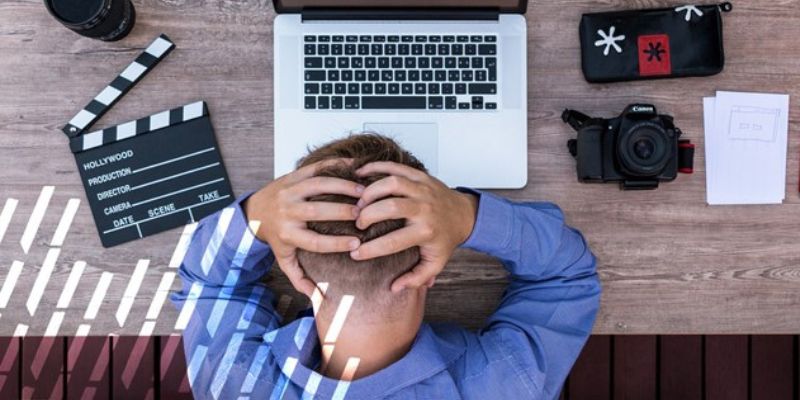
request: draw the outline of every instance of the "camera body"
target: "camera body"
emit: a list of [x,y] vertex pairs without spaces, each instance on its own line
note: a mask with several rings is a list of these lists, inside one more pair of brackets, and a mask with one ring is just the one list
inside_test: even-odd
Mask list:
[[688,160],[690,165],[693,157],[693,146],[687,141],[680,141],[681,131],[674,125],[672,116],[659,115],[654,105],[644,104],[631,104],[619,116],[612,119],[592,118],[573,110],[565,110],[562,119],[569,124],[578,132],[577,139],[569,140],[568,145],[571,154],[576,158],[578,179],[582,182],[620,182],[621,189],[656,189],[659,183],[676,179],[678,171],[691,173],[691,165],[684,167],[688,150],[692,150]]

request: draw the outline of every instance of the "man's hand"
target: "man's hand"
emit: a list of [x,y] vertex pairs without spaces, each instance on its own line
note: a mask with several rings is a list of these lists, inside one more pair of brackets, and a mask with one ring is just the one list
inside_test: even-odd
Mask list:
[[421,262],[407,273],[397,278],[392,285],[392,291],[398,292],[408,287],[432,286],[435,278],[443,269],[456,248],[469,238],[474,226],[479,201],[475,196],[452,190],[438,180],[423,172],[404,165],[388,162],[376,162],[364,166],[356,172],[361,175],[385,174],[389,176],[368,186],[358,202],[361,212],[355,223],[359,229],[365,229],[376,222],[394,219],[406,219],[406,227],[361,245],[358,249],[351,252],[351,257],[356,260],[364,260],[396,253],[415,246],[420,246]]
[[296,258],[296,250],[299,248],[318,253],[330,253],[351,251],[358,248],[360,244],[359,238],[348,236],[325,236],[307,229],[307,221],[353,221],[359,216],[359,208],[349,204],[307,201],[309,197],[324,194],[338,194],[359,198],[365,190],[363,186],[348,180],[326,177],[315,177],[317,171],[326,167],[351,160],[328,160],[304,167],[273,181],[250,197],[243,206],[249,221],[261,221],[256,236],[269,244],[281,269],[288,277],[295,289],[311,297],[316,284],[306,277]]

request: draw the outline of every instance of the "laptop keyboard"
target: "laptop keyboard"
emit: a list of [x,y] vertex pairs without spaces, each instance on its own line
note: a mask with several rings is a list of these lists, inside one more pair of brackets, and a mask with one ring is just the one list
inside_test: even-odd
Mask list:
[[354,110],[358,109],[413,110],[496,110],[498,106],[497,61],[497,35],[305,35],[304,40],[304,107],[308,110]]

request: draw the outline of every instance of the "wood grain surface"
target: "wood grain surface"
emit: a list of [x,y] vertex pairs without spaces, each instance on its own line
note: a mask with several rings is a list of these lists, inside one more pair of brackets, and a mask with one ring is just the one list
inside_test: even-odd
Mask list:
[[[608,334],[655,333],[795,333],[800,331],[800,207],[797,189],[800,148],[795,133],[798,127],[796,102],[792,102],[787,170],[787,201],[781,206],[706,206],[701,98],[721,89],[794,93],[800,84],[800,5],[798,1],[739,1],[725,18],[726,70],[715,77],[600,85],[588,85],[581,76],[577,27],[582,12],[679,4],[683,1],[532,1],[527,12],[529,35],[529,183],[524,190],[498,192],[515,200],[548,200],[562,206],[571,224],[583,231],[597,256],[605,293],[595,332]],[[181,233],[178,229],[110,249],[102,249],[65,136],[58,129],[117,74],[159,33],[167,33],[178,48],[95,126],[101,128],[202,99],[208,103],[226,165],[237,195],[260,187],[271,179],[273,150],[272,3],[266,0],[134,0],[139,19],[131,36],[117,43],[105,43],[77,36],[50,18],[40,0],[1,0],[0,5],[0,208],[8,198],[20,200],[0,247],[0,281],[5,280],[13,260],[26,263],[7,307],[0,310],[0,335],[11,335],[20,323],[29,326],[28,335],[44,333],[74,261],[87,261],[86,269],[58,333],[72,336],[80,324],[91,324],[90,335],[139,334],[155,290]],[[672,114],[687,136],[697,143],[696,173],[649,192],[620,192],[615,185],[583,185],[575,181],[574,162],[564,146],[572,131],[558,119],[565,106],[600,116],[614,117],[630,102],[652,102],[663,112]],[[499,264],[484,255],[458,251],[429,297],[428,319],[479,327],[496,305],[506,280]],[[83,201],[34,316],[24,307],[64,207],[71,197]],[[18,243],[38,196],[44,185],[55,185],[55,192],[29,254],[25,254]],[[138,259],[151,259],[150,267],[124,326],[113,317]],[[115,274],[96,320],[84,320],[84,312],[103,271]],[[268,277],[278,294],[292,296],[289,313],[306,305],[278,271]],[[156,324],[154,334],[172,334],[177,313],[167,301]]]

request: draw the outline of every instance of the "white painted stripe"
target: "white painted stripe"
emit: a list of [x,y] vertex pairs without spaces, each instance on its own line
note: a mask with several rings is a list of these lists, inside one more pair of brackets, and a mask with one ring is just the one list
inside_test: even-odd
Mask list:
[[301,319],[295,332],[294,337],[294,342],[298,350],[302,350],[311,330],[311,329],[314,324],[314,319],[309,317]]
[[44,336],[47,337],[53,337],[58,336],[58,332],[63,321],[66,313],[62,311],[58,311],[53,313],[51,319],[46,328]]
[[241,239],[235,255],[233,259],[231,268],[243,268],[245,261],[250,254],[250,250],[255,239],[255,234],[259,229],[262,222],[254,220],[248,222],[248,229],[245,230]]
[[18,324],[16,327],[14,332],[12,336],[15,337],[25,337],[28,331],[28,325],[22,324]]
[[103,272],[99,280],[83,318],[91,320],[95,319],[98,313],[99,309],[103,302],[109,287],[113,278],[113,273]]
[[145,321],[142,326],[141,328],[138,336],[143,337],[147,337],[152,336],[153,333],[155,328],[156,321]]
[[183,107],[183,120],[186,121],[197,118],[201,117],[203,114],[203,101],[192,103]]
[[148,166],[137,169],[132,170],[132,174],[134,174],[154,168],[158,167],[175,162],[198,155],[203,154],[216,149],[214,146],[209,148],[205,149],[195,152],[163,161],[158,163],[148,165]]
[[20,261],[13,261],[8,273],[8,274],[5,278],[2,288],[0,291],[0,308],[4,308],[7,306],[14,289],[22,270],[24,264]]
[[88,324],[80,324],[77,329],[76,333],[76,337],[87,337],[90,331],[90,325]]
[[182,262],[188,249],[188,246],[197,227],[197,223],[192,223],[185,226],[173,253],[169,263],[168,267],[172,269],[174,268],[178,268]]
[[117,141],[132,137],[136,135],[136,127],[137,121],[131,121],[117,126],[116,133],[116,139]]
[[102,90],[95,98],[95,100],[102,104],[106,105],[110,105],[113,101],[117,99],[121,93],[121,91],[111,86],[108,86]]
[[169,180],[196,172],[214,167],[220,165],[219,161],[214,163],[210,164],[199,167],[186,171],[172,175],[152,181],[135,186],[131,187],[130,191],[136,190]]
[[331,398],[333,400],[344,400],[347,392],[352,381],[355,375],[355,373],[360,362],[360,358],[354,357],[349,357],[347,361],[341,377]]
[[54,186],[44,186],[35,204],[32,214],[29,219],[20,241],[20,243],[25,254],[29,252],[30,248],[37,233],[55,188]]
[[155,294],[154,295],[146,315],[146,319],[157,319],[162,309],[164,303],[171,289],[176,274],[170,271],[164,273]]
[[60,248],[51,248],[47,253],[43,262],[41,268],[32,288],[26,304],[26,306],[31,316],[33,316],[37,308],[44,293],[45,288],[50,279],[56,262],[60,252]]
[[50,245],[57,247],[62,246],[80,205],[80,199],[72,198],[68,202],[60,220]]
[[185,330],[190,320],[195,308],[198,299],[203,289],[203,285],[195,280],[192,285],[175,324],[175,330]]
[[306,383],[302,397],[302,399],[308,400],[312,400],[315,396],[322,378],[322,377],[319,373],[312,371]]
[[254,288],[249,298],[248,303],[245,308],[237,324],[237,330],[244,330],[248,329],[258,306],[262,303],[262,299],[265,291],[265,287],[259,285]]
[[[228,289],[233,287],[238,281],[241,271],[237,269],[230,269],[227,274],[225,280],[216,300],[215,300],[206,324],[206,328],[210,336],[214,337],[221,321],[223,317],[230,298],[232,294],[232,290]],[[250,305],[249,301],[246,307]]]
[[266,363],[266,358],[268,355],[271,347],[266,345],[260,345],[258,348],[249,368],[248,372],[241,389],[241,393],[252,393],[255,385],[262,370],[263,365]]
[[150,117],[150,125],[149,127],[151,131],[153,131],[169,126],[170,118],[170,111],[163,111]]
[[195,384],[195,380],[200,369],[202,365],[206,358],[208,347],[200,345],[198,345],[195,349],[192,355],[187,369],[187,373],[190,385],[194,390]]
[[173,46],[172,43],[160,37],[158,37],[155,41],[151,43],[145,51],[147,53],[159,59],[169,48]]
[[226,208],[220,213],[215,230],[208,244],[201,260],[201,266],[204,273],[208,275],[221,245],[222,245],[230,223],[235,212],[235,208],[231,207]]
[[324,342],[327,343],[334,343],[336,342],[345,322],[350,309],[354,301],[354,296],[350,295],[344,295],[341,300],[330,326],[326,334]]
[[83,135],[83,144],[82,149],[85,150],[101,146],[103,142],[103,131],[96,131]]
[[134,61],[120,74],[121,77],[127,80],[132,82],[139,78],[147,69],[145,66]]
[[234,334],[227,346],[224,354],[218,366],[210,387],[213,398],[218,399],[219,398],[225,383],[228,381],[229,374],[239,352],[240,347],[244,337],[244,333],[239,332]]
[[74,126],[80,129],[84,129],[96,116],[96,115],[84,109],[77,114],[70,120],[69,124]]
[[148,268],[149,264],[149,260],[145,259],[141,259],[137,264],[120,302],[120,304],[116,313],[116,319],[120,327],[123,327],[137,295]]
[[298,359],[293,357],[287,357],[287,358],[282,368],[283,373],[289,378],[291,378],[293,374],[298,363]]
[[79,282],[86,265],[85,261],[77,261],[73,266],[64,288],[56,306],[58,308],[67,308],[69,305]]
[[311,299],[312,306],[315,316],[318,312],[324,299],[324,296],[327,291],[329,284],[328,282],[319,282],[316,286],[312,294]]
[[0,244],[2,241],[18,204],[18,200],[11,198],[7,199],[2,211],[0,214]]
[[198,188],[214,184],[225,180],[225,178],[219,178],[213,180],[198,184],[194,186],[185,188],[151,198],[134,203],[130,205],[131,208],[135,207],[154,201],[158,200],[178,194],[197,189]]

